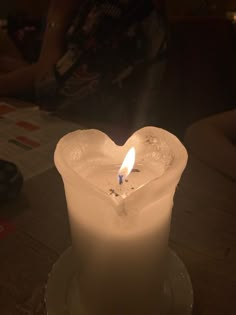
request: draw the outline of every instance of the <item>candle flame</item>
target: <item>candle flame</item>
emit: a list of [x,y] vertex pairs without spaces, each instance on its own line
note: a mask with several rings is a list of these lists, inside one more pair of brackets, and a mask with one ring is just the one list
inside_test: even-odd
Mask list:
[[135,161],[135,148],[133,147],[132,146],[126,155],[120,168],[118,174],[119,180],[119,182],[121,178],[124,179],[129,175],[133,168]]

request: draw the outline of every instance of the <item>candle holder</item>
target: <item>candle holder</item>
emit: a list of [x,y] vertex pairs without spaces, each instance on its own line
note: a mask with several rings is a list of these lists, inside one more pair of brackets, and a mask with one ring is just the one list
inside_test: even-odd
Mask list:
[[[148,314],[167,315],[188,315],[192,307],[192,294],[191,283],[185,268],[177,256],[168,249],[168,243],[174,192],[187,162],[187,153],[184,147],[176,137],[163,129],[152,127],[145,127],[135,132],[123,146],[118,146],[105,134],[97,130],[79,130],[66,135],[59,141],[55,153],[55,164],[62,177],[64,185],[71,231],[73,254],[70,250],[63,255],[53,269],[47,289],[47,307],[49,315],[59,314],[78,315],[144,315]],[[57,301],[63,302],[58,309],[53,308]],[[177,310],[181,306],[181,311]]]
[[[49,276],[45,293],[45,302],[48,315],[87,315],[82,308],[82,306],[78,303],[79,299],[79,294],[76,279],[77,268],[73,254],[72,248],[68,248],[61,256],[54,265]],[[168,267],[167,276],[164,282],[162,291],[163,295],[162,303],[160,304],[161,313],[157,315],[191,315],[193,306],[193,291],[191,281],[187,269],[181,260],[173,250],[169,249],[168,254],[167,263]]]

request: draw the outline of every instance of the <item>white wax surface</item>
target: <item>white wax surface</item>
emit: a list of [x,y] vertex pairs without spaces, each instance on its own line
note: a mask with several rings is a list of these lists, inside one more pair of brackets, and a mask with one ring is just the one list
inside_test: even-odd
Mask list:
[[[78,264],[78,284],[81,300],[86,310],[86,314],[93,315],[116,314],[129,315],[157,314],[160,295],[156,293],[161,289],[165,267],[165,257],[167,248],[174,191],[186,163],[187,157],[186,151],[178,140],[174,136],[163,130],[153,127],[146,127],[136,132],[126,143],[123,147],[116,146],[106,135],[96,130],[80,131],[70,134],[63,139],[59,145],[55,155],[56,164],[62,175],[66,194],[70,222],[73,248]],[[124,158],[131,147],[136,149],[136,161],[132,172],[120,186],[118,179],[118,173]]]
[[78,175],[82,177],[87,181],[94,185],[104,192],[112,196],[110,198],[116,198],[117,200],[128,197],[131,193],[140,188],[152,180],[161,177],[172,163],[173,156],[170,148],[163,139],[159,139],[153,136],[149,136],[147,135],[142,145],[134,145],[136,152],[135,164],[131,173],[127,178],[123,180],[123,184],[119,184],[118,177],[118,173],[121,165],[127,153],[131,146],[123,147],[109,148],[109,146],[104,145],[101,149],[100,154],[90,154],[90,152],[86,153],[84,159],[81,159],[78,164],[73,164],[73,168]]
[[86,167],[76,169],[76,172],[79,174],[92,184],[96,186],[109,195],[113,198],[119,199],[121,198],[125,198],[131,194],[134,191],[140,188],[146,184],[153,179],[161,176],[165,172],[165,168],[162,163],[157,163],[155,166],[151,165],[145,165],[140,163],[136,163],[132,171],[128,177],[123,180],[123,184],[119,184],[118,177],[119,164],[108,165],[104,165],[103,161],[95,161],[87,161]]

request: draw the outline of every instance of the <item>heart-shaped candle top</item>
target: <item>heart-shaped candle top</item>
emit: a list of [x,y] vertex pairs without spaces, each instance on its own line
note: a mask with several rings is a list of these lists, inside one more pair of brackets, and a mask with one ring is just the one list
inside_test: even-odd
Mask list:
[[[141,228],[152,224],[156,206],[150,208],[150,205],[159,202],[158,208],[171,208],[174,191],[187,161],[187,153],[184,147],[174,135],[162,129],[154,127],[145,127],[134,133],[123,146],[118,146],[105,134],[98,130],[79,130],[68,134],[59,141],[55,153],[55,163],[64,181],[68,207],[73,220],[81,220],[103,231],[114,230],[114,221],[115,214],[126,218],[132,216],[136,218],[139,212],[137,227]],[[124,179],[122,185],[118,180],[119,170],[126,155],[130,148],[134,148],[136,152],[136,157],[133,169],[128,177]],[[166,196],[169,201],[161,201]]]
[[[154,180],[159,179],[169,173],[175,173],[180,175],[185,166],[187,158],[186,150],[175,136],[162,129],[154,127],[145,127],[134,133],[123,146],[118,146],[105,134],[98,130],[81,130],[70,133],[62,138],[58,144],[56,152],[60,154],[55,154],[55,161],[58,168],[64,178],[70,181],[77,177],[83,178],[84,181],[89,182],[91,186],[95,186],[100,191],[119,201],[126,198],[138,190]],[[133,146],[136,152],[135,165],[129,176],[124,180],[122,185],[118,180],[118,173],[121,165],[128,151]]]

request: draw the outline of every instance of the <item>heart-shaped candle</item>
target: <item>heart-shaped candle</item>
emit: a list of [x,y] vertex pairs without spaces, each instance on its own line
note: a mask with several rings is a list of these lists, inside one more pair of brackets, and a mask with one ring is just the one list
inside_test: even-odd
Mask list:
[[[152,299],[146,299],[148,303],[137,300],[141,297],[152,296],[151,292],[157,291],[160,287],[163,273],[165,255],[168,244],[169,229],[174,193],[178,182],[187,162],[187,151],[176,137],[165,130],[153,127],[146,127],[134,133],[123,146],[118,146],[105,134],[97,130],[81,130],[70,133],[60,140],[55,151],[55,163],[63,178],[69,214],[75,259],[79,258],[79,285],[82,301],[87,311],[96,314],[111,314],[115,314],[114,304],[118,314],[130,314],[134,311],[138,314],[144,314],[153,303]],[[133,159],[135,153],[135,164],[130,166],[124,160],[128,152],[126,160]]]

